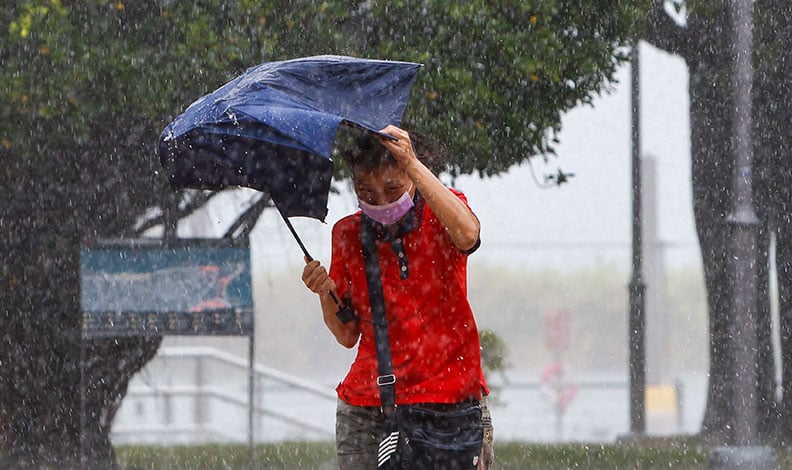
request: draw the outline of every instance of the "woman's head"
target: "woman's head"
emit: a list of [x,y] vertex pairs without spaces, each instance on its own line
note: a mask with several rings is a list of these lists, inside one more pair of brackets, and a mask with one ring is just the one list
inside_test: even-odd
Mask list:
[[392,224],[399,220],[412,206],[412,199],[415,190],[412,182],[406,172],[399,167],[396,161],[374,136],[367,133],[356,139],[354,147],[343,155],[350,167],[354,190],[357,196],[361,209],[371,218],[386,225]]
[[412,183],[407,174],[399,168],[395,160],[373,135],[366,133],[357,137],[355,144],[351,150],[345,152],[344,157],[350,167],[354,188],[359,200],[373,206],[389,204],[399,199],[406,191],[410,191],[412,197]]

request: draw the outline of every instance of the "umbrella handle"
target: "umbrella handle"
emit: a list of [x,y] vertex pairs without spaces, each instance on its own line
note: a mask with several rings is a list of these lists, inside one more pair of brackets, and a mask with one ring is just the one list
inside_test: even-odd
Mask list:
[[[282,218],[307,259],[309,261],[313,261],[314,258],[309,254],[304,244],[295,230],[289,219],[281,210],[276,203],[276,206]],[[343,304],[337,297],[333,291],[330,291],[329,293],[332,299],[339,308],[340,309],[344,308]]]

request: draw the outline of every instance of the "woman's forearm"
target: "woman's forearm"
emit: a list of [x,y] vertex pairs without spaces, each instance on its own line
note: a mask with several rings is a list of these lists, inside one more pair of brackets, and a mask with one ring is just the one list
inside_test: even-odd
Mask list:
[[461,250],[466,251],[474,247],[479,238],[480,230],[480,224],[478,220],[465,204],[453,193],[419,160],[414,160],[404,169],[412,180],[441,223],[446,229],[453,243]]
[[343,324],[337,317],[337,313],[339,308],[335,301],[328,292],[319,295],[324,322],[335,338],[337,342],[347,348],[353,348],[359,339],[359,320],[355,319]]
[[479,221],[463,202],[450,191],[440,181],[417,157],[408,132],[390,124],[379,132],[393,136],[396,140],[380,137],[379,141],[385,146],[396,161],[398,165],[414,183],[449,234],[454,245],[461,250],[466,251],[474,247],[479,238],[480,226]]

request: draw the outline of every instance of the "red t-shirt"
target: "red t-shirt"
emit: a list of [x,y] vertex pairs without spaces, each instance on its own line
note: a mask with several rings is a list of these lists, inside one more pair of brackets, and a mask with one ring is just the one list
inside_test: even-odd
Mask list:
[[[414,403],[453,403],[472,398],[479,400],[486,387],[481,366],[478,330],[467,297],[467,254],[456,247],[428,205],[417,194],[414,212],[407,217],[400,234],[392,238],[381,230],[376,242],[379,258],[394,373],[397,404]],[[355,312],[359,315],[361,336],[356,357],[346,377],[337,389],[340,398],[355,406],[377,406],[381,405],[377,383],[377,360],[360,235],[362,215],[360,211],[338,221],[333,228],[330,274],[341,298],[350,298]],[[452,190],[466,205],[467,201],[462,193]]]

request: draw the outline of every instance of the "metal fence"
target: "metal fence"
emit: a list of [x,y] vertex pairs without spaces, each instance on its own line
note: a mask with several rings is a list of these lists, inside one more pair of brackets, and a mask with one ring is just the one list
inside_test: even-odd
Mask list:
[[[248,363],[245,359],[208,347],[166,347],[134,378],[114,422],[112,438],[116,444],[161,444],[161,445],[246,442],[248,417],[247,384]],[[567,375],[563,381],[544,380],[541,376],[509,374],[510,380],[495,377],[489,382],[494,392],[490,398],[497,439],[505,441],[547,442],[611,442],[629,434],[629,391],[626,377]],[[258,364],[254,368],[255,397],[254,416],[254,434],[256,442],[309,441],[328,441],[334,438],[336,392],[331,388]],[[686,376],[671,384],[651,385],[647,388],[647,430],[650,435],[693,433],[698,430],[706,386],[706,377]]]
[[[161,349],[156,357],[132,380],[127,394],[114,421],[112,438],[115,443],[144,444],[185,444],[219,442],[244,442],[247,438],[248,407],[247,394],[247,375],[249,366],[246,360],[217,349],[205,347],[171,347]],[[331,389],[259,364],[254,365],[255,396],[253,410],[255,440],[259,442],[290,440],[329,440],[333,437],[336,393]]]

